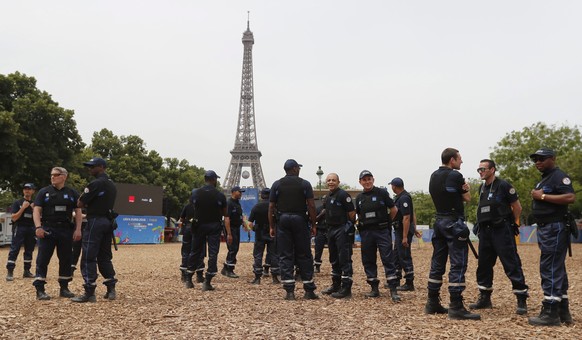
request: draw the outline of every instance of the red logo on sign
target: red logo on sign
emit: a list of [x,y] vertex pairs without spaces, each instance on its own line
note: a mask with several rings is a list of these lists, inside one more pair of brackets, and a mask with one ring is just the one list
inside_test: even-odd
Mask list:
[[135,196],[130,196],[129,195],[128,200],[130,203],[134,203],[135,201]]

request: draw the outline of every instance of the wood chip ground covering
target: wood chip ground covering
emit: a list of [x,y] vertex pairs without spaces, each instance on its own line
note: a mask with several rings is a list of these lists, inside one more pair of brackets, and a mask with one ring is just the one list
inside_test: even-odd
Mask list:
[[[354,277],[353,298],[337,300],[326,295],[315,301],[302,300],[303,291],[299,284],[296,289],[297,301],[283,301],[284,292],[281,286],[272,284],[270,278],[263,279],[260,285],[248,284],[252,279],[252,243],[241,244],[236,272],[242,276],[238,279],[230,279],[219,275],[214,279],[215,291],[202,293],[200,284],[195,284],[195,289],[185,289],[180,282],[179,267],[180,243],[157,245],[123,245],[113,256],[118,279],[118,300],[108,301],[102,298],[105,288],[99,283],[97,290],[97,303],[78,304],[58,297],[57,268],[57,256],[53,256],[49,271],[47,293],[53,297],[50,301],[36,301],[32,279],[22,279],[22,252],[18,260],[13,283],[4,281],[5,269],[0,272],[0,339],[105,339],[118,338],[137,339],[347,339],[364,339],[582,339],[582,266],[582,244],[573,244],[574,258],[567,258],[570,287],[570,306],[575,322],[574,326],[548,327],[535,327],[528,325],[526,316],[515,315],[516,300],[500,263],[495,266],[494,292],[492,298],[494,308],[481,311],[482,321],[449,321],[445,315],[427,315],[423,313],[427,292],[427,282],[432,246],[426,243],[412,245],[416,276],[416,291],[402,293],[403,301],[399,303],[391,302],[387,289],[381,288],[381,298],[372,299],[363,297],[370,287],[365,283],[359,247],[354,249]],[[528,301],[530,317],[539,313],[542,296],[539,273],[539,250],[536,244],[521,244],[519,248],[531,297]],[[478,293],[475,277],[477,261],[471,257],[467,274],[467,288],[464,295],[466,304],[476,300]],[[315,275],[318,293],[330,284],[330,267],[325,249],[322,273]],[[78,271],[69,288],[77,294],[82,293],[82,280]],[[222,242],[219,257],[219,270],[225,258],[226,247]],[[449,303],[446,281],[441,294],[444,306]],[[0,251],[3,267],[8,254],[8,247],[2,247]]]

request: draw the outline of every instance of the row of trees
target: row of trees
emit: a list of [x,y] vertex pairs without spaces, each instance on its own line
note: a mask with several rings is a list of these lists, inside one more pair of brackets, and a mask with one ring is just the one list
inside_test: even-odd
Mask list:
[[[81,163],[94,156],[98,155],[108,160],[109,166],[108,172],[114,181],[122,183],[157,185],[165,187],[165,214],[175,216],[189,196],[192,188],[202,186],[204,169],[191,165],[187,161],[174,158],[163,158],[155,151],[147,149],[143,140],[138,136],[117,136],[107,129],[94,132],[90,146],[85,145],[78,133],[73,111],[61,108],[48,93],[37,89],[35,79],[18,72],[0,77],[0,207],[7,207],[21,192],[21,185],[31,181],[42,187],[50,183],[48,175],[51,167],[57,165],[63,166],[69,170],[69,185],[79,190],[85,187],[89,179]],[[575,188],[580,188],[582,181],[582,134],[577,126],[549,126],[543,123],[538,123],[520,130],[510,132],[498,142],[490,156],[498,165],[498,175],[512,183],[519,193],[523,208],[522,223],[531,222],[531,199],[529,193],[541,176],[527,156],[534,150],[542,146],[554,148],[558,155],[558,165],[570,175]],[[434,218],[434,206],[428,192],[413,192],[418,223],[431,225]],[[466,208],[468,221],[475,221],[480,181],[474,179],[471,185],[472,200]],[[582,210],[582,194],[571,208],[579,217]]]

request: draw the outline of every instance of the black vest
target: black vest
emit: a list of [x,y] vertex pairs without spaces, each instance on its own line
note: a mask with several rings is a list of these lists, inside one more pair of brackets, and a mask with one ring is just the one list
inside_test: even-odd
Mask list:
[[269,229],[268,210],[269,206],[269,202],[264,200],[263,200],[258,203],[257,203],[253,209],[253,216],[255,225],[257,228],[257,230],[262,229]]
[[342,188],[335,191],[337,192],[332,193],[326,197],[324,204],[325,210],[325,223],[329,226],[334,226],[345,225],[348,220],[347,216],[347,212],[343,206],[342,202],[337,199],[346,199],[341,194]]
[[374,188],[369,192],[359,194],[357,198],[357,204],[359,208],[358,220],[360,225],[360,229],[366,229],[371,226],[374,227],[387,227],[390,223],[390,216],[388,213],[388,207],[386,206],[385,197],[388,195],[379,191],[383,189]]
[[221,194],[216,188],[209,186],[196,190],[196,202],[194,203],[196,219],[197,219],[198,223],[205,223],[220,222],[222,219],[223,206],[218,202],[222,201],[219,199]]
[[447,191],[446,184],[447,178],[453,173],[452,169],[442,166],[430,176],[429,191],[436,209],[437,215],[446,215],[456,217],[464,217],[464,208],[462,194],[461,192],[451,192]]
[[[32,205],[29,205],[24,211],[20,218],[16,221],[13,223],[17,226],[22,226],[22,227],[26,226],[30,227],[30,226],[34,227],[33,214],[33,210]],[[18,200],[18,204],[19,208],[21,207],[25,200],[26,199],[22,198]],[[28,202],[32,203],[32,200]]]
[[44,202],[41,221],[50,225],[52,223],[71,223],[72,218],[72,214],[77,205],[75,194],[73,190],[67,187],[64,187],[60,190],[58,190],[51,185],[48,185],[44,199],[43,197]]
[[505,200],[505,198],[500,190],[501,188],[501,181],[496,178],[488,188],[483,185],[481,185],[479,190],[480,196],[477,212],[477,222],[487,224],[497,224],[502,223],[503,219],[510,218],[512,214],[512,211],[509,204]]
[[305,215],[307,211],[306,198],[303,186],[303,179],[297,176],[287,176],[280,179],[279,183],[277,201],[277,210],[281,213],[292,213],[301,215]]

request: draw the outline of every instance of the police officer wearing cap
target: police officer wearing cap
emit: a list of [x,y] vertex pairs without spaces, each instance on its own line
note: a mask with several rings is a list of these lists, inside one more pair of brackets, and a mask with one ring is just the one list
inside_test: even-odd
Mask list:
[[[192,282],[187,280],[187,271],[189,260],[193,250],[192,245],[192,225],[195,215],[193,202],[189,201],[183,208],[178,223],[180,227],[180,235],[182,235],[181,256],[181,263],[180,267],[181,275],[181,280],[185,285],[186,288],[193,288],[194,286]],[[204,262],[202,261],[201,265],[196,271],[196,282],[200,283],[204,282],[204,277],[203,273],[204,269]],[[203,258],[206,253],[206,243],[204,242]]]
[[21,247],[24,246],[24,267],[23,278],[33,278],[35,276],[30,272],[32,260],[32,255],[36,244],[34,223],[33,218],[33,196],[35,192],[35,186],[31,183],[26,183],[23,187],[23,197],[15,201],[12,206],[12,219],[14,226],[15,233],[13,235],[12,239],[6,267],[7,271],[6,281],[13,281],[13,274],[17,258]]
[[228,251],[223,269],[221,270],[221,274],[230,278],[238,278],[239,276],[234,273],[235,268],[237,261],[237,256],[240,245],[240,228],[243,223],[243,213],[240,201],[242,194],[245,190],[241,189],[238,185],[231,189],[231,196],[227,202],[227,209],[229,216],[232,235],[232,243],[227,244]]
[[541,251],[540,260],[540,269],[541,283],[544,295],[540,316],[528,318],[531,325],[555,326],[561,323],[569,324],[573,323],[569,308],[568,290],[569,286],[565,264],[565,260],[570,234],[565,223],[568,212],[568,205],[574,203],[576,198],[570,177],[555,165],[556,157],[554,150],[547,148],[541,148],[529,156],[541,174],[541,180],[531,192],[532,202],[532,213],[537,224],[537,230],[538,244]]
[[[261,277],[270,270],[273,284],[279,284],[280,282],[278,277],[279,273],[279,262],[276,247],[275,238],[271,237],[269,231],[269,220],[268,216],[270,189],[265,187],[260,194],[261,199],[252,209],[249,216],[249,222],[255,233],[255,241],[253,251],[253,256],[254,260],[253,267],[253,272],[256,278],[250,283],[255,284],[260,284]],[[265,261],[263,265],[263,255],[266,247]]]
[[[36,260],[36,275],[33,284],[36,289],[36,296],[38,300],[50,300],[50,296],[45,291],[48,265],[56,247],[59,264],[59,274],[60,296],[69,298],[75,296],[68,288],[68,283],[72,280],[71,269],[72,241],[81,239],[81,230],[82,216],[81,209],[76,207],[79,194],[74,190],[65,186],[68,173],[64,167],[53,167],[50,174],[51,185],[43,188],[39,191],[34,201],[33,218],[35,229],[35,234],[38,239],[38,252]],[[74,223],[71,223],[75,212]]]
[[[471,313],[464,308],[462,293],[465,288],[465,273],[467,269],[468,249],[468,239],[470,232],[464,221],[464,202],[470,202],[470,188],[459,171],[462,163],[462,158],[458,150],[453,148],[446,148],[441,154],[442,165],[432,173],[429,184],[429,191],[436,209],[436,219],[433,227],[434,233],[432,238],[433,252],[428,283],[428,299],[424,312],[428,314],[441,313],[448,313],[449,319],[460,320],[466,319],[473,320],[479,320],[481,315]],[[448,310],[440,305],[440,289],[443,282],[442,278],[446,270],[447,257],[450,257],[449,282],[450,304]]]
[[336,173],[330,173],[326,178],[326,183],[329,189],[329,194],[326,196],[324,204],[325,222],[328,227],[327,233],[328,241],[329,258],[332,268],[332,285],[321,293],[330,295],[335,298],[343,298],[350,297],[353,279],[352,254],[352,246],[350,238],[348,236],[353,229],[353,224],[355,220],[355,208],[350,195],[344,190],[339,187],[340,182],[339,177]]
[[412,237],[416,234],[418,238],[421,235],[416,232],[416,223],[413,204],[411,195],[404,189],[404,184],[402,178],[396,177],[389,183],[393,192],[395,193],[394,200],[395,205],[398,211],[393,223],[395,240],[395,251],[397,278],[399,283],[402,276],[402,270],[404,273],[405,284],[397,287],[397,291],[414,291],[414,268],[411,253],[411,249]]
[[96,178],[87,185],[78,201],[78,208],[86,208],[87,225],[83,234],[81,265],[81,271],[84,281],[84,294],[75,298],[71,301],[83,303],[96,301],[95,293],[97,276],[97,267],[104,279],[103,284],[107,287],[107,291],[103,298],[115,301],[116,295],[115,285],[118,281],[115,277],[115,272],[112,262],[112,253],[111,248],[114,226],[114,221],[117,216],[113,209],[117,193],[115,185],[106,172],[107,165],[105,160],[95,156],[90,161],[83,163],[90,175]]
[[193,192],[191,200],[194,206],[195,217],[193,221],[192,230],[192,243],[193,251],[189,261],[186,280],[191,283],[193,274],[203,265],[204,255],[205,250],[204,243],[206,242],[208,253],[208,267],[202,287],[202,291],[211,291],[215,289],[210,282],[217,273],[217,259],[220,247],[220,237],[222,229],[222,221],[223,217],[226,232],[227,244],[231,244],[233,238],[230,225],[230,219],[227,209],[227,204],[225,195],[216,189],[218,176],[213,170],[207,170],[204,176],[205,185]]
[[380,281],[378,278],[377,261],[377,251],[379,251],[386,278],[390,291],[391,298],[395,303],[401,300],[396,289],[398,282],[396,274],[395,259],[392,247],[392,233],[391,222],[397,213],[397,209],[387,190],[374,186],[374,178],[371,172],[367,170],[362,170],[359,176],[359,182],[363,188],[363,192],[356,197],[356,212],[358,216],[358,228],[361,239],[361,248],[362,264],[363,264],[368,283],[371,287],[371,291],[365,295],[372,298],[381,296],[378,289]]
[[[316,286],[313,280],[313,259],[310,247],[311,237],[316,231],[316,220],[313,190],[309,182],[299,177],[301,165],[293,159],[288,159],[284,165],[286,176],[274,182],[271,188],[269,210],[270,237],[277,237],[277,242],[280,260],[281,281],[286,292],[285,300],[295,300],[294,290],[295,282],[293,275],[294,261],[299,266],[301,278],[305,292],[304,299],[319,299],[315,292]],[[278,217],[278,224],[275,223],[275,212]],[[311,231],[307,220],[311,223]]]
[[483,183],[479,189],[479,204],[477,208],[477,214],[476,233],[479,238],[479,253],[477,273],[477,281],[480,294],[476,303],[468,305],[472,309],[492,308],[491,297],[493,289],[493,269],[498,257],[502,264],[506,274],[512,283],[513,292],[517,299],[517,305],[516,314],[523,315],[527,313],[528,286],[526,285],[521,262],[516,245],[515,237],[519,232],[519,219],[522,209],[516,190],[506,181],[495,176],[496,168],[495,162],[489,159],[482,159],[477,170]]

